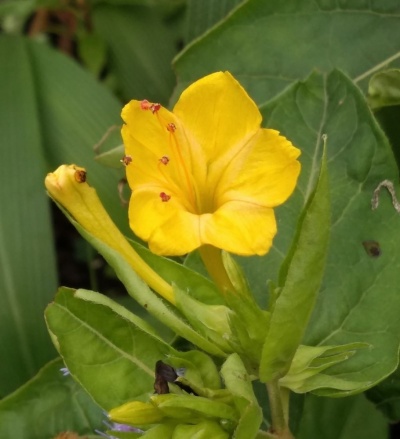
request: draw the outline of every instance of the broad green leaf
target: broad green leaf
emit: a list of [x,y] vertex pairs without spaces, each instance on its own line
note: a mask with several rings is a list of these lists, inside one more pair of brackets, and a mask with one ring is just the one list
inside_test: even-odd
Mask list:
[[172,32],[160,17],[160,12],[157,8],[137,5],[127,5],[97,4],[93,10],[93,20],[96,31],[105,41],[109,50],[111,71],[116,75],[122,96],[124,100],[137,99],[145,99],[156,102],[167,103],[175,83],[174,75],[170,64],[177,51]]
[[73,431],[83,435],[94,434],[94,428],[101,428],[104,416],[101,410],[92,400],[82,387],[73,380],[71,376],[63,376],[60,370],[64,365],[61,358],[50,362],[39,371],[37,375],[16,391],[5,398],[0,403],[0,437],[4,439],[14,438],[23,439],[50,439],[62,432]]
[[390,422],[400,422],[400,369],[398,368],[393,374],[367,392],[367,396],[375,405],[377,409],[381,411]]
[[400,36],[400,3],[396,0],[387,0],[383,2],[341,2],[339,6],[335,0],[328,0],[317,2],[313,0],[289,0],[283,1],[249,0],[236,9],[229,17],[199,39],[190,44],[175,60],[175,67],[179,81],[177,92],[181,92],[188,84],[209,73],[221,70],[229,70],[240,82],[258,103],[264,102],[281,91],[295,80],[304,78],[314,69],[325,72],[335,68],[342,69],[366,89],[368,80],[372,74],[383,68],[400,66],[398,43]]
[[290,251],[281,268],[280,279],[281,290],[273,308],[269,325],[262,352],[260,367],[260,380],[266,382],[282,377],[287,373],[297,349],[303,337],[317,297],[323,276],[329,239],[330,219],[330,208],[328,178],[325,151],[320,164],[321,169],[317,184],[314,192],[307,201],[307,205],[300,219],[300,224]]
[[384,418],[362,394],[340,399],[323,398],[310,395],[306,396],[306,400],[299,429],[296,435],[296,439],[388,439],[388,425]]
[[374,114],[389,140],[392,147],[393,153],[396,159],[397,165],[399,168],[400,160],[400,132],[398,128],[398,122],[400,119],[400,105],[395,106],[383,107],[378,109]]
[[[40,111],[38,122],[42,130],[43,141],[49,172],[62,164],[75,164],[86,168],[88,172],[88,181],[95,186],[102,201],[115,222],[126,233],[131,233],[128,226],[126,209],[121,205],[118,193],[118,182],[124,173],[116,170],[105,170],[103,166],[95,161],[95,155],[94,148],[109,128],[117,124],[122,124],[120,113],[122,106],[115,97],[93,78],[91,74],[85,71],[73,61],[62,54],[43,45],[30,41],[18,40],[20,44],[26,44],[31,58],[31,67],[35,88],[37,106]],[[102,153],[106,150],[101,148]]]
[[153,388],[154,380],[154,370],[156,362],[174,351],[170,346],[159,338],[143,330],[143,326],[135,324],[136,320],[128,319],[126,315],[118,313],[104,302],[98,303],[81,298],[83,293],[64,288],[60,290],[56,297],[55,302],[49,305],[46,311],[46,319],[50,332],[59,351],[66,365],[74,378],[89,392],[92,397],[103,409],[108,410],[130,400],[147,399]]
[[[279,231],[270,254],[263,258],[250,258],[244,261],[244,268],[256,265],[258,273],[264,272],[264,277],[259,276],[253,281],[262,284],[269,278],[277,280],[279,267],[289,248],[295,228],[297,218],[314,184],[321,152],[320,135],[324,132],[328,137],[328,169],[332,210],[330,246],[324,279],[303,343],[310,346],[337,345],[356,342],[364,342],[371,345],[372,349],[362,349],[350,359],[329,369],[330,375],[353,381],[368,381],[370,387],[393,372],[397,368],[400,327],[397,310],[400,306],[400,297],[397,293],[400,259],[397,255],[398,247],[393,237],[400,233],[400,223],[398,214],[394,209],[389,195],[383,191],[380,195],[380,204],[377,210],[371,211],[371,198],[376,187],[384,178],[397,182],[398,173],[389,144],[373,117],[360,91],[341,72],[335,71],[328,75],[313,74],[304,82],[298,83],[262,109],[265,125],[278,129],[302,150],[302,171],[296,192],[286,204],[277,210]],[[380,244],[381,256],[373,257],[366,252],[363,242],[372,240]],[[395,189],[399,194],[399,186],[395,182]]]
[[[259,304],[264,306],[267,302],[267,282],[269,278],[277,283],[280,266],[292,243],[298,217],[315,183],[315,177],[320,159],[322,134],[328,134],[328,167],[332,213],[331,237],[325,275],[322,286],[303,344],[312,345],[337,345],[356,342],[364,342],[373,346],[371,350],[361,350],[349,360],[329,370],[331,376],[340,376],[351,381],[369,382],[371,387],[394,371],[398,361],[397,355],[399,343],[400,323],[396,311],[400,306],[400,297],[397,293],[400,259],[395,256],[399,250],[394,238],[400,233],[399,216],[393,207],[389,194],[383,190],[380,195],[381,202],[377,210],[371,211],[371,200],[374,190],[381,181],[387,179],[393,181],[399,198],[398,173],[392,152],[385,136],[372,116],[360,91],[341,72],[335,71],[328,75],[313,74],[306,81],[297,83],[261,109],[264,119],[264,125],[278,130],[302,150],[302,169],[297,189],[287,203],[276,210],[278,222],[278,233],[270,253],[264,257],[237,258],[244,270]],[[372,240],[379,244],[382,254],[373,258],[365,249],[363,242]],[[196,257],[189,257],[188,262],[191,267],[196,269],[201,268]]]
[[221,0],[217,1],[213,0],[203,0],[200,2],[196,0],[187,0],[186,22],[185,31],[185,40],[186,44],[204,33],[218,22],[226,17],[226,15],[238,5],[244,1],[242,0]]
[[42,144],[43,140],[39,118],[40,108],[36,100],[35,78],[30,67],[30,53],[28,45],[19,38],[1,36],[0,41],[0,59],[5,60],[0,70],[0,80],[2,84],[0,91],[0,173],[1,177],[0,192],[0,317],[2,329],[0,333],[0,374],[4,379],[0,379],[0,398],[14,390],[28,380],[47,362],[56,356],[48,336],[43,318],[43,312],[46,305],[51,300],[57,285],[55,260],[52,238],[50,211],[43,188],[43,176],[46,170],[46,162]]
[[386,106],[391,106],[400,105],[400,69],[390,69],[376,74],[370,79],[368,90],[368,97],[367,95],[368,102],[372,109],[375,109]]
[[224,352],[210,340],[204,337],[193,329],[177,310],[171,308],[140,279],[128,262],[118,253],[96,238],[85,230],[64,211],[70,221],[78,231],[105,259],[115,271],[118,277],[124,285],[128,293],[132,297],[152,315],[179,335],[212,355],[225,356]]

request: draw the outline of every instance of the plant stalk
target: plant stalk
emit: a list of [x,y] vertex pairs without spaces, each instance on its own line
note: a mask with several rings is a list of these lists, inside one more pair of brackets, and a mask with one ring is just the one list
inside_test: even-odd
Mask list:
[[[272,432],[276,437],[278,439],[295,439],[288,427],[287,410],[284,409],[283,404],[281,392],[278,381],[274,380],[266,384],[269,400],[270,406],[270,410],[272,426]],[[287,397],[286,400],[287,403]]]
[[205,245],[199,248],[199,252],[206,268],[210,276],[217,286],[222,293],[226,294],[228,291],[232,293],[236,291],[230,280],[227,273],[222,260],[222,251],[215,247],[209,245]]

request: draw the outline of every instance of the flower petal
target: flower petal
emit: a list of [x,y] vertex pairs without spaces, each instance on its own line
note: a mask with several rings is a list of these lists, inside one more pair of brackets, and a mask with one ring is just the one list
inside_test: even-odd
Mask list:
[[300,154],[299,149],[295,148],[290,142],[277,131],[270,129],[261,129],[230,163],[224,171],[216,193],[217,205],[221,205],[230,200],[241,200],[256,203],[266,207],[274,207],[283,203],[293,192],[300,170],[300,164],[297,159]]
[[169,139],[169,134],[167,128],[168,123],[175,123],[175,117],[172,113],[163,107],[154,113],[150,110],[143,110],[141,106],[141,102],[136,100],[131,100],[122,110],[121,116],[125,123],[125,125],[122,130],[122,134],[127,153],[133,156],[142,148],[150,149],[156,157],[160,157],[165,154],[168,147]]
[[209,244],[233,253],[244,256],[257,254],[262,255],[266,254],[272,245],[272,241],[277,229],[274,213],[272,209],[244,202],[232,201],[224,205],[213,214],[202,215],[201,224],[201,236],[203,244]]
[[160,198],[160,188],[154,187],[147,187],[133,192],[129,206],[129,215],[130,227],[138,237],[148,242],[150,250],[157,254],[164,255],[183,255],[192,251],[201,245],[199,234],[199,216],[188,212],[186,208],[181,203],[179,197],[172,193],[168,202],[162,202]]
[[261,115],[256,105],[243,88],[228,72],[218,72],[200,79],[186,89],[182,94],[173,111],[184,125],[192,148],[194,145],[193,154],[197,154],[198,149],[202,149],[209,163],[231,151],[237,144],[241,144],[245,138],[257,131],[261,122]]
[[[191,147],[188,143],[184,128],[178,118],[162,106],[154,113],[150,110],[143,110],[140,101],[133,100],[124,107],[122,114],[125,124],[122,129],[122,135],[125,146],[125,153],[132,157],[132,161],[127,167],[126,172],[129,185],[133,190],[142,186],[153,185],[164,185],[171,191],[179,192],[182,199],[186,198],[191,205],[190,210],[195,210],[194,196],[196,181],[191,172]],[[195,159],[197,163],[205,163],[202,159],[203,155],[200,150]],[[204,166],[198,166],[202,171],[203,176],[196,176],[204,180]],[[167,162],[163,164],[161,160],[165,158]]]

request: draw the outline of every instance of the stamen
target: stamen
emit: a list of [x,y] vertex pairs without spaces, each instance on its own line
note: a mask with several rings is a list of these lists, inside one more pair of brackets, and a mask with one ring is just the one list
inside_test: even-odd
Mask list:
[[160,195],[161,201],[164,202],[168,202],[171,198],[172,197],[164,192],[161,192]]
[[159,103],[155,103],[153,104],[152,104],[150,108],[153,114],[160,110],[161,106]]
[[164,156],[159,159],[160,163],[161,163],[165,165],[167,165],[168,164],[170,160],[168,156]]
[[128,166],[132,161],[132,157],[129,155],[125,155],[120,161],[124,166]]
[[150,109],[150,105],[151,105],[149,101],[147,100],[142,100],[140,103],[141,109],[144,110],[148,110]]
[[[191,206],[191,208],[196,210],[196,197],[191,176],[184,159],[178,139],[175,134],[178,127],[173,122],[169,122],[164,118],[162,114],[158,113],[155,110],[155,114],[160,124],[164,128],[166,128],[169,133],[169,140],[170,144],[171,152],[173,156],[173,160],[178,166],[181,177],[186,184],[178,188],[180,192],[185,186],[188,192],[188,200]],[[163,159],[159,159],[159,169],[163,175],[161,164],[166,164]]]
[[195,200],[195,194],[193,188],[192,181],[183,157],[181,149],[175,134],[176,127],[174,123],[170,123],[167,125],[167,129],[170,133],[171,144],[171,148],[174,152],[178,160],[180,167],[183,172],[183,176],[186,182],[186,185],[189,191],[189,195],[191,203],[194,208],[196,203]]
[[140,102],[140,106],[142,110],[151,110],[153,114],[159,111],[161,107],[161,104],[157,103],[151,103],[147,100],[143,100]]
[[167,126],[167,130],[172,133],[175,132],[176,128],[176,125],[173,123],[168,123]]

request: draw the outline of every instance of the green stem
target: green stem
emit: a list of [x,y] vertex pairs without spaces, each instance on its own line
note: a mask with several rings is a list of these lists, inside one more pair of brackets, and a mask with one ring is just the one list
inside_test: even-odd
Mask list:
[[[277,439],[294,439],[294,437],[291,433],[287,424],[287,406],[284,411],[281,390],[278,381],[274,380],[266,384],[269,398],[271,419],[272,423],[272,431],[276,436]],[[285,406],[288,401],[285,397]]]
[[267,432],[263,430],[259,430],[257,434],[256,439],[264,439],[262,438],[271,439],[277,439],[275,435],[271,433]]
[[199,251],[204,264],[210,276],[216,284],[222,293],[230,292],[234,292],[235,289],[230,280],[223,264],[222,257],[222,251],[215,247],[209,245],[205,245],[201,247],[200,246]]

